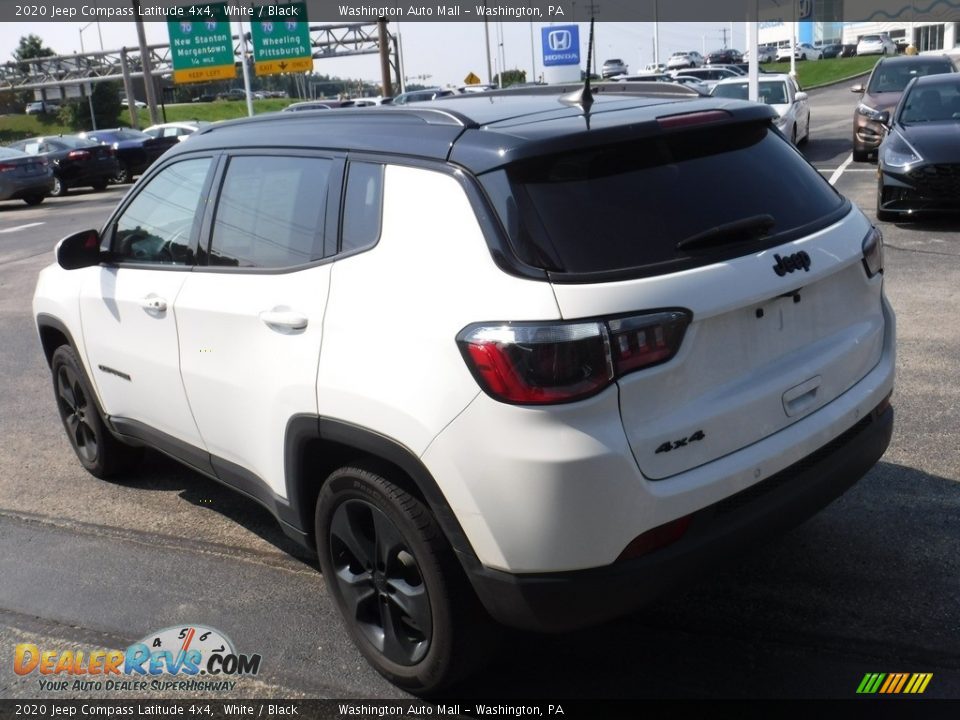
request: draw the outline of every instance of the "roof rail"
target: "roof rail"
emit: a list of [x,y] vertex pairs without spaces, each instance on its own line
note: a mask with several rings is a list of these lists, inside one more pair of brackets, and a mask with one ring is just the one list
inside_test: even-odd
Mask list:
[[303,120],[330,122],[349,120],[379,121],[387,123],[396,122],[401,118],[412,120],[419,120],[428,125],[441,125],[463,127],[476,127],[475,123],[461,113],[451,110],[427,107],[393,106],[383,106],[336,108],[328,110],[304,111],[293,113],[272,112],[203,127],[197,132],[207,134],[224,128],[273,122],[280,120],[292,121]]

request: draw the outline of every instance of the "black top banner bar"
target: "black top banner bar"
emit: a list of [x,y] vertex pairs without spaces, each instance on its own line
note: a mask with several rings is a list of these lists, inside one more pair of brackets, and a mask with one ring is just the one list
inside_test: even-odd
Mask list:
[[[306,0],[307,20],[312,23],[368,22],[379,17],[403,22],[466,22],[475,21],[563,23],[588,21],[593,17],[599,22],[672,22],[741,21],[776,22],[809,21],[818,22],[867,22],[960,21],[960,0],[762,0],[553,0],[549,2],[506,0],[464,0],[399,2],[395,0]],[[192,20],[196,14],[184,0],[46,0],[23,1],[3,0],[0,4],[0,21],[7,22],[130,22],[138,16],[145,21]],[[287,1],[255,2],[248,0],[223,0],[231,10],[230,16],[241,20],[264,19],[302,20],[298,15],[257,8],[283,7]]]

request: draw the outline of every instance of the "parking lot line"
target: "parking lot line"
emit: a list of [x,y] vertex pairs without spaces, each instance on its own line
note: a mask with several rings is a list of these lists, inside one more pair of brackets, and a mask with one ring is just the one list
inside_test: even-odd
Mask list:
[[44,222],[35,222],[1,230],[0,229],[0,234],[16,232],[17,231],[37,226],[44,224]]
[[847,158],[834,172],[829,179],[829,183],[834,186],[836,182],[841,177],[843,173],[853,161],[853,154],[851,153]]

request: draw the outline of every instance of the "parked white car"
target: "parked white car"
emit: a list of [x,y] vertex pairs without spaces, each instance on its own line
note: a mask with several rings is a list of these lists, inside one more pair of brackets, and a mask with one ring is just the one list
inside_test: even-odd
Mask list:
[[866,35],[858,41],[856,52],[857,56],[870,55],[897,55],[897,44],[885,33]]
[[[822,57],[822,50],[808,43],[801,43],[796,45],[794,53],[796,60],[820,60]],[[778,48],[776,56],[777,61],[790,61],[790,46]]]
[[[777,74],[764,74],[759,80],[759,100],[775,109],[778,115],[776,123],[779,130],[796,145],[806,143],[810,134],[810,111],[807,93],[800,90],[794,78],[784,72]],[[742,78],[731,78],[717,83],[711,94],[715,97],[742,99],[748,99],[748,82]]]
[[695,51],[688,52],[675,52],[668,60],[666,66],[668,70],[675,70],[687,68],[694,68],[703,66],[704,60],[700,53]]

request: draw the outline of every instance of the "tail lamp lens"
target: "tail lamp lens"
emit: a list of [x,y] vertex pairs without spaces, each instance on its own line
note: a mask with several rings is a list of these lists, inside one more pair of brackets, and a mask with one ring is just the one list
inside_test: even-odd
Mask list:
[[67,158],[76,160],[85,159],[90,157],[90,153],[85,150],[73,150],[68,153]]
[[883,253],[883,240],[881,231],[873,226],[864,238],[862,245],[864,266],[868,276],[871,278],[883,271],[884,262]]
[[567,323],[510,323],[473,325],[461,332],[457,340],[468,366],[483,389],[495,399],[509,403],[539,405],[570,402],[597,394],[622,375],[670,360],[679,347],[690,318],[687,312],[672,311],[611,320]]
[[14,171],[16,168],[15,164],[0,163],[0,172]]

